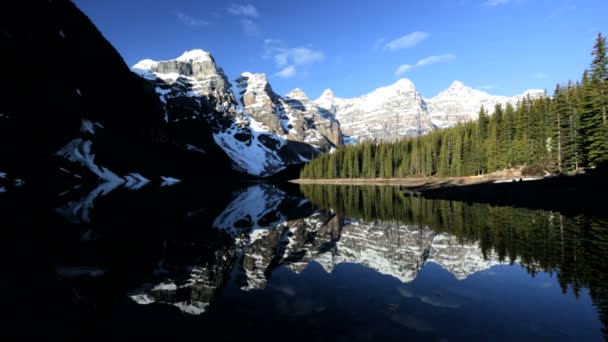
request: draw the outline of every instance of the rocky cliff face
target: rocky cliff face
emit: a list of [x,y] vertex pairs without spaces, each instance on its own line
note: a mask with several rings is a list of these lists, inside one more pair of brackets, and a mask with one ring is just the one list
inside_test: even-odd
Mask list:
[[[203,150],[220,147],[232,161],[234,168],[251,175],[264,177],[279,172],[289,165],[303,163],[322,151],[328,151],[342,142],[339,124],[335,119],[322,117],[311,109],[296,108],[286,100],[274,93],[264,74],[245,73],[236,81],[238,92],[236,96],[230,83],[211,55],[203,50],[191,50],[173,60],[163,61],[144,60],[133,66],[132,71],[153,83],[157,94],[164,105],[166,121],[180,139],[194,150]],[[212,136],[214,144],[206,138]]]
[[426,100],[429,106],[429,112],[434,124],[440,128],[452,126],[458,123],[477,119],[479,111],[482,105],[491,115],[497,103],[504,106],[509,103],[514,106],[525,97],[529,96],[533,98],[543,96],[544,90],[528,90],[523,94],[512,97],[500,96],[496,96],[465,86],[462,82],[454,81],[450,87],[431,99]]
[[264,74],[243,73],[237,81],[242,103],[246,112],[265,126],[272,132],[289,140],[304,142],[309,144],[324,152],[343,144],[342,134],[340,125],[333,115],[321,112],[310,100],[302,90],[296,89],[283,97],[275,94]]
[[403,79],[390,86],[379,88],[368,94],[357,98],[347,99],[337,98],[329,88],[314,102],[322,112],[334,115],[341,122],[343,132],[358,141],[367,140],[393,140],[403,137],[429,133],[434,127],[426,103],[411,81]]
[[328,113],[334,116],[340,121],[343,132],[353,138],[350,142],[366,140],[391,140],[428,133],[433,129],[450,127],[458,123],[476,119],[480,108],[484,106],[489,113],[493,113],[496,104],[506,105],[508,102],[514,106],[526,96],[535,97],[544,96],[544,90],[528,90],[524,94],[512,97],[496,96],[468,87],[456,80],[450,87],[432,99],[424,99],[410,80],[403,79],[390,86],[379,88],[368,94],[357,98],[345,99],[336,97],[332,91],[328,89],[314,102],[321,112]]
[[[171,63],[150,63],[165,76],[184,72],[189,78],[169,80],[157,88],[131,72],[117,52],[95,27],[91,21],[68,0],[52,1],[4,1],[0,9],[0,43],[2,47],[1,62],[10,66],[3,75],[14,81],[4,83],[0,92],[0,171],[7,174],[12,183],[18,179],[25,179],[26,184],[43,188],[74,188],[74,183],[91,185],[105,184],[103,193],[120,186],[134,189],[148,183],[159,185],[170,177],[187,180],[234,177],[226,154],[214,144],[206,144],[208,140],[213,142],[213,135],[203,132],[195,144],[188,145],[180,136],[188,128],[167,125],[167,105],[157,93],[167,92],[173,83],[186,94],[192,82],[197,81],[202,93],[218,95],[228,82],[212,75],[220,75],[211,59],[185,55],[182,60]],[[180,117],[189,115],[187,108],[198,105],[185,96]],[[216,96],[220,101],[231,101],[227,99]]]

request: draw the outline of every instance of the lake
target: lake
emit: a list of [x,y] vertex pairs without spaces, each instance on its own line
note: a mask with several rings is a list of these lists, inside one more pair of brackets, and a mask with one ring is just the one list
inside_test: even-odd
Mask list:
[[176,185],[167,188],[148,185],[136,191],[104,186],[65,192],[39,191],[25,188],[0,194],[0,212],[3,222],[2,275],[0,279],[0,297],[4,318],[2,335],[61,340],[178,339],[350,341],[407,340],[455,341],[466,340],[554,340],[600,341],[607,337],[608,311],[608,220],[602,217],[566,216],[553,212],[411,197],[394,187],[374,187],[245,183],[229,187]]

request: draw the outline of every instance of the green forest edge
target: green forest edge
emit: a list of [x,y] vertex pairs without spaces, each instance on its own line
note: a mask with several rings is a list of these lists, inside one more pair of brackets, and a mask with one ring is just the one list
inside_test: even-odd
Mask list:
[[492,253],[502,262],[519,263],[533,276],[540,272],[547,272],[555,276],[564,294],[569,288],[578,297],[582,289],[588,288],[604,326],[603,333],[608,339],[608,280],[606,272],[597,272],[604,268],[608,256],[608,219],[582,215],[571,217],[548,211],[494,206],[486,204],[468,204],[464,202],[426,199],[411,196],[394,187],[336,185],[332,186],[307,184],[301,184],[300,189],[304,195],[320,208],[326,208],[343,217],[369,223],[381,221],[386,223],[393,222],[419,228],[428,227],[436,233],[446,233],[456,237],[462,242],[478,242],[485,259]]
[[488,115],[487,109],[481,108],[476,121],[460,123],[453,127],[434,131],[429,134],[390,142],[367,141],[354,145],[340,147],[334,153],[320,155],[305,165],[299,177],[307,179],[432,177],[453,177],[483,175],[508,168],[523,167],[524,175],[541,175],[547,173],[571,173],[589,169],[605,170],[608,165],[608,64],[606,39],[599,32],[594,46],[590,68],[583,73],[581,82],[569,82],[564,85],[557,85],[552,97],[524,98],[514,107],[510,104],[496,105],[493,115]]

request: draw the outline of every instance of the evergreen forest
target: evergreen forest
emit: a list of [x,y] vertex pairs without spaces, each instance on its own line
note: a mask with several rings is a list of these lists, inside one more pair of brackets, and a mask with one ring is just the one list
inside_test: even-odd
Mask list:
[[535,98],[525,97],[516,106],[496,104],[491,116],[488,108],[480,108],[477,121],[461,123],[453,127],[434,131],[427,135],[405,138],[398,141],[383,142],[369,141],[339,148],[333,153],[320,155],[305,165],[300,174],[300,178],[389,178],[437,176],[452,177],[480,175],[509,168],[526,166],[533,170],[560,173],[577,171],[583,168],[605,168],[608,163],[608,68],[607,45],[605,37],[599,33],[592,51],[592,60],[589,68],[585,70],[580,81],[556,85],[553,95]]

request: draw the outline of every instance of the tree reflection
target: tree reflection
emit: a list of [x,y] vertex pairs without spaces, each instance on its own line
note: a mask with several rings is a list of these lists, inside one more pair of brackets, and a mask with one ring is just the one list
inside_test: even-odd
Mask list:
[[395,187],[301,185],[301,192],[316,205],[347,216],[367,221],[397,221],[405,224],[425,226],[439,233],[447,233],[456,237],[463,242],[478,242],[484,256],[494,251],[501,261],[518,262],[533,276],[539,271],[555,274],[564,294],[570,288],[577,297],[581,289],[588,288],[604,326],[604,335],[608,338],[608,278],[606,268],[608,257],[608,219],[584,216],[567,217],[556,212],[534,210],[450,201],[429,200],[412,196]]

